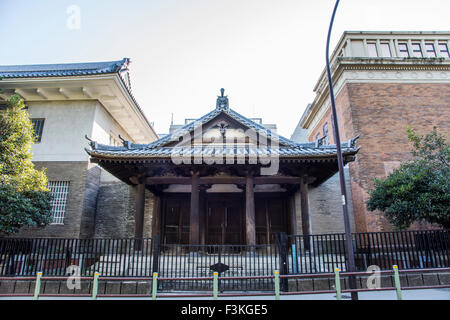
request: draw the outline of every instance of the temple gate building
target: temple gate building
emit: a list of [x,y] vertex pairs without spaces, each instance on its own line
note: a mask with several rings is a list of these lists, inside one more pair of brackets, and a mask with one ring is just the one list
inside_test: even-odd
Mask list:
[[[274,233],[285,232],[291,234],[310,234],[311,230],[308,200],[308,188],[322,183],[337,171],[336,145],[320,145],[316,142],[298,143],[280,136],[260,123],[241,115],[229,107],[229,102],[223,91],[217,99],[216,108],[199,119],[191,121],[158,140],[145,144],[137,144],[123,139],[123,146],[112,146],[90,141],[91,149],[86,149],[92,161],[125,183],[136,187],[134,222],[134,237],[139,238],[160,235],[162,243],[201,244],[262,244],[272,242]],[[358,150],[355,140],[350,139],[342,145],[345,162],[353,161]],[[151,193],[151,214],[146,216],[146,199]]]

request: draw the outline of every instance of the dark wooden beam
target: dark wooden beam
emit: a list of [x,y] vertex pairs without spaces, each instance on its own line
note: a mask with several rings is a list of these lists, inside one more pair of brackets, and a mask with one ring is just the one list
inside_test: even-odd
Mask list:
[[153,214],[152,219],[152,237],[153,239],[158,235],[159,237],[161,227],[160,223],[161,219],[161,197],[155,195],[154,198]]
[[[253,177],[253,182],[256,186],[256,184],[299,184],[299,177],[291,176],[264,176],[262,177]],[[215,177],[199,177],[199,184],[203,185],[206,184],[238,184],[242,185],[246,183],[246,177],[234,177],[230,176],[222,177],[219,176]],[[148,177],[143,180],[147,184],[178,184],[191,185],[191,177],[182,177],[170,176],[168,177],[162,176],[160,177]]]
[[[143,237],[144,218],[145,198],[145,184],[141,184],[143,183],[137,185],[136,189],[137,189],[136,193],[135,202],[135,238],[138,239],[142,239]],[[141,242],[139,241],[135,243],[137,244],[137,246],[136,250],[140,250],[140,246]]]
[[[311,232],[310,231],[310,218],[309,207],[308,190],[307,177],[303,177],[300,181],[300,193],[301,207],[302,229],[302,234],[305,236],[309,236]],[[305,237],[305,249],[309,250],[310,248],[310,244],[309,237]]]
[[198,172],[193,172],[191,179],[191,187],[192,187],[191,191],[190,214],[190,223],[189,244],[196,245],[200,244],[199,221],[199,177]]
[[256,237],[255,214],[254,190],[254,178],[252,174],[248,172],[246,179],[246,216],[245,214],[246,220],[246,235],[247,245],[256,245]]

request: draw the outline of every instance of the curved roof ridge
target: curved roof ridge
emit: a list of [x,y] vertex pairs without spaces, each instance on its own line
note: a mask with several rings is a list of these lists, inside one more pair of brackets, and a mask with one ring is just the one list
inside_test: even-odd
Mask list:
[[58,75],[62,76],[67,75],[80,74],[110,73],[114,73],[120,70],[125,64],[129,62],[129,58],[123,58],[123,59],[114,61],[98,62],[70,63],[48,64],[13,65],[0,65],[0,76],[5,78],[24,77],[30,77],[51,75],[53,76]]

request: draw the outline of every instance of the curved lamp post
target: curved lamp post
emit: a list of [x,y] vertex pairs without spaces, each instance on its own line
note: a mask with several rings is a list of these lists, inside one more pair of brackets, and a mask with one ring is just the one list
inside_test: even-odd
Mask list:
[[[347,253],[347,266],[349,272],[355,272],[355,263],[350,224],[348,211],[346,190],[343,166],[343,161],[339,131],[334,95],[329,58],[329,46],[331,33],[335,15],[340,0],[337,0],[332,15],[327,38],[326,51],[326,65],[329,88],[329,92],[331,103],[334,136],[337,150],[337,155],[341,192],[342,205],[344,220],[346,249]],[[350,289],[356,289],[356,280],[355,276],[349,276],[349,283]],[[352,300],[358,300],[358,292],[352,292],[351,294]]]

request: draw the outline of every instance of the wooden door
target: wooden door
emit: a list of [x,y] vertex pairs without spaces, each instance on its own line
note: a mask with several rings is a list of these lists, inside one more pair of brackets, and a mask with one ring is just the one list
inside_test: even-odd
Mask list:
[[207,201],[207,229],[206,238],[208,244],[240,244],[244,243],[242,227],[243,209],[242,204],[240,205],[239,201],[235,199],[211,199]]
[[170,198],[164,200],[164,208],[162,216],[162,242],[166,244],[189,244],[189,204],[188,200],[181,198]]

